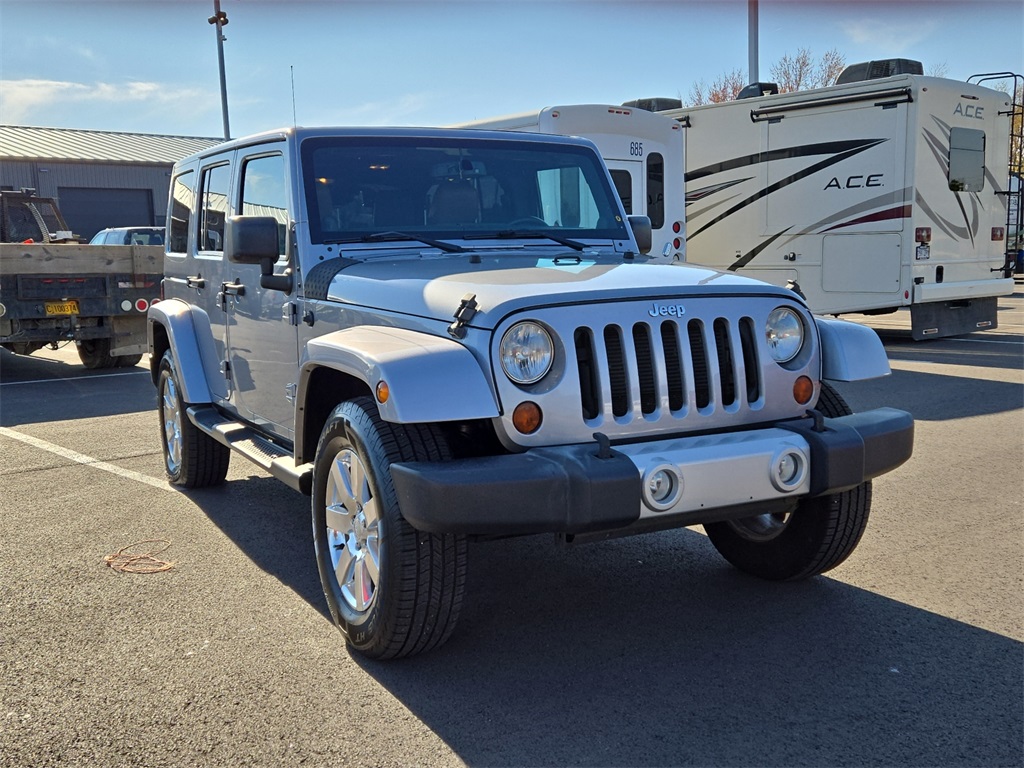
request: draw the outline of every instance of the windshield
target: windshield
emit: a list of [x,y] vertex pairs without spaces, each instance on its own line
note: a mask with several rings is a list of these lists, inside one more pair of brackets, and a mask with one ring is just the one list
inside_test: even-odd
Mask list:
[[550,233],[564,239],[627,239],[629,235],[597,154],[585,147],[510,140],[406,137],[324,137],[307,139],[301,146],[311,241],[316,243],[382,240],[381,233],[394,232],[437,239]]

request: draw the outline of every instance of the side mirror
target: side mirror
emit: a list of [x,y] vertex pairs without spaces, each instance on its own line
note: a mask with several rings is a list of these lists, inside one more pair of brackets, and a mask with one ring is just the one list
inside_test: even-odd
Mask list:
[[641,254],[647,254],[651,251],[653,239],[652,226],[650,218],[646,216],[628,216],[628,220],[630,225],[639,250]]
[[279,239],[280,226],[275,218],[267,216],[229,216],[225,222],[225,256],[231,263],[259,264],[261,268],[261,287],[271,290],[280,290],[289,293],[292,289],[292,275],[290,269],[279,275],[274,275],[273,268],[281,253],[281,247]]
[[260,264],[266,259],[270,259],[271,263],[276,262],[279,256],[278,229],[277,221],[273,217],[257,216],[229,216],[225,223],[225,237],[224,250],[226,258],[232,263]]

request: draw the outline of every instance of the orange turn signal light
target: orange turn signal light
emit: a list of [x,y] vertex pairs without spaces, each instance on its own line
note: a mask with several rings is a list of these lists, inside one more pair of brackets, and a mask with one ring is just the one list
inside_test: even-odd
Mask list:
[[527,401],[521,403],[515,407],[512,416],[512,420],[513,424],[518,431],[523,434],[531,434],[537,431],[540,427],[542,423],[542,412],[539,406],[535,402]]
[[379,403],[383,404],[388,401],[390,394],[389,385],[383,380],[378,382],[376,389],[376,397]]
[[796,402],[801,405],[805,405],[810,402],[813,395],[814,387],[812,380],[806,376],[800,376],[795,381],[793,387],[793,395]]

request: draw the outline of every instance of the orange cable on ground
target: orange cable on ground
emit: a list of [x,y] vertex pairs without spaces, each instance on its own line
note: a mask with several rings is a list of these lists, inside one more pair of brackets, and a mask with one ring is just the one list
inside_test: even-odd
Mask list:
[[[137,542],[123,547],[115,553],[104,557],[105,562],[113,569],[120,572],[137,573],[155,573],[170,570],[175,565],[175,561],[167,561],[154,557],[167,549],[171,542],[165,539],[151,539]],[[164,546],[143,552],[129,551],[146,544],[160,544],[161,542]]]

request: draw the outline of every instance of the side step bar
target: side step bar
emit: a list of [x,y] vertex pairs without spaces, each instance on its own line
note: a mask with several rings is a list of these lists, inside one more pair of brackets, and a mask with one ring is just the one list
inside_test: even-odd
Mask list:
[[211,405],[196,405],[188,408],[186,412],[189,419],[197,428],[246,458],[295,490],[305,495],[311,495],[313,468],[312,462],[296,466],[292,455],[285,449],[273,443],[252,429],[225,417]]

